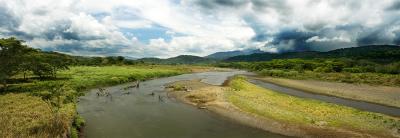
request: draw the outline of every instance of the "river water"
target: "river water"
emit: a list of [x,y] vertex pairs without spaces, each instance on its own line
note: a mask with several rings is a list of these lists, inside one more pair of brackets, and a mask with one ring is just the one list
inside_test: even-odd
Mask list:
[[238,74],[246,74],[246,72],[240,71],[232,72],[211,72],[188,74],[165,78],[157,79],[141,82],[139,88],[126,88],[133,85],[133,83],[104,88],[110,93],[110,96],[97,96],[98,89],[91,90],[84,96],[79,99],[78,108],[78,112],[86,121],[84,132],[84,137],[95,138],[107,137],[118,138],[126,138],[130,137],[141,138],[245,138],[286,137],[280,135],[263,131],[258,129],[245,126],[219,116],[205,110],[197,109],[198,108],[168,98],[164,89],[165,84],[177,81],[184,80],[202,79],[203,82],[215,85],[220,85],[229,77]]

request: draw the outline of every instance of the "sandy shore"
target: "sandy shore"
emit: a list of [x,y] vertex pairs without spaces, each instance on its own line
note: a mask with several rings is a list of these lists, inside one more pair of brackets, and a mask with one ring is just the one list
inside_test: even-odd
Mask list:
[[360,137],[378,137],[362,132],[358,132],[349,130],[334,128],[323,126],[300,125],[286,122],[278,121],[260,116],[255,114],[243,111],[232,104],[225,98],[224,94],[230,87],[208,85],[197,80],[193,80],[191,81],[181,81],[170,84],[167,87],[169,91],[169,96],[176,99],[184,102],[191,105],[196,106],[201,109],[209,110],[223,116],[238,122],[242,124],[261,129],[267,131],[284,135],[288,136],[301,137]]
[[328,95],[350,99],[362,101],[368,101],[366,102],[376,103],[389,106],[398,107],[400,108],[400,87],[378,86],[374,86],[363,84],[351,84],[345,83],[331,82],[311,80],[297,80],[281,78],[263,77],[253,77],[257,79],[282,86],[296,89],[313,93],[323,94]]

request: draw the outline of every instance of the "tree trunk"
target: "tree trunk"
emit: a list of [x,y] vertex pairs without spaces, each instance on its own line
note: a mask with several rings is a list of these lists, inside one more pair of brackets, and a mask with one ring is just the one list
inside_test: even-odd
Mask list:
[[3,80],[2,82],[3,86],[3,90],[6,91],[7,89],[7,84],[6,80]]
[[56,67],[54,67],[53,70],[53,78],[56,78]]

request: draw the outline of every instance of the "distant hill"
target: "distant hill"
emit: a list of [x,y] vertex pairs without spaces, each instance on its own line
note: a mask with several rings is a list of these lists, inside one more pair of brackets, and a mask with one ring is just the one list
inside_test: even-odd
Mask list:
[[321,58],[345,58],[360,59],[364,59],[373,60],[379,62],[383,62],[400,61],[400,46],[390,45],[368,45],[370,46],[365,46],[346,48],[339,49],[326,52],[320,52],[312,51],[300,52],[278,53],[259,53],[248,55],[244,55],[232,57],[225,60],[230,62],[239,61],[268,61],[274,59],[283,59],[300,58],[304,59]]
[[215,63],[216,61],[217,60],[202,57],[189,55],[181,55],[179,56],[165,59],[155,58],[146,58],[138,59],[137,61],[146,63],[161,64],[204,64]]
[[258,49],[254,50],[241,50],[241,51],[239,50],[235,51],[219,52],[214,53],[207,56],[205,57],[208,58],[209,58],[221,60],[236,56],[243,55],[248,55],[256,53],[264,53],[264,52]]

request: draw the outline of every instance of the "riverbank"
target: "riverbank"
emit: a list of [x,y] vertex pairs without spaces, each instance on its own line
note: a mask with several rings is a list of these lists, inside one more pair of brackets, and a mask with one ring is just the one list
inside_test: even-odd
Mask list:
[[234,122],[228,119],[223,118],[213,113],[200,110],[171,98],[168,98],[164,85],[178,81],[200,79],[207,84],[220,85],[229,77],[239,74],[246,73],[242,71],[233,71],[231,72],[214,72],[192,73],[175,76],[160,78],[144,81],[140,83],[140,88],[128,88],[131,84],[130,83],[112,86],[103,88],[109,92],[111,96],[107,97],[103,96],[100,97],[96,95],[97,89],[93,89],[84,96],[80,97],[80,101],[77,109],[81,116],[86,119],[86,123],[84,133],[84,137],[90,138],[107,137],[137,137],[152,138],[156,137],[171,138],[230,138],[285,138],[287,137],[267,132]]
[[0,137],[78,137],[77,129],[85,122],[77,115],[76,108],[77,98],[85,94],[86,90],[93,88],[113,85],[140,80],[141,81],[155,78],[171,76],[193,72],[213,70],[219,70],[211,67],[183,66],[149,65],[144,66],[104,66],[100,67],[86,66],[80,66],[72,67],[68,70],[59,72],[56,79],[45,79],[41,80],[33,77],[28,74],[26,80],[20,81],[22,76],[16,76],[14,83],[10,84],[8,90],[2,95],[0,95],[0,99],[7,99],[0,102],[0,131]]
[[228,82],[225,87],[208,85],[195,80],[191,81],[180,81],[169,85],[170,97],[174,97],[183,101],[189,104],[194,105],[201,109],[207,109],[215,112],[221,115],[235,120],[247,125],[259,128],[267,131],[290,136],[307,137],[400,137],[400,123],[399,119],[380,114],[361,111],[351,108],[318,101],[294,97],[261,88],[246,81],[244,78],[237,77]]
[[299,80],[282,78],[266,77],[252,77],[252,78],[270,83],[275,84],[282,86],[296,89],[308,92],[333,96],[356,100],[363,101],[385,105],[390,106],[396,107],[400,108],[400,87],[380,86],[374,86],[366,84],[352,84],[346,83],[332,82],[312,80]]

